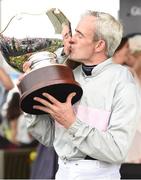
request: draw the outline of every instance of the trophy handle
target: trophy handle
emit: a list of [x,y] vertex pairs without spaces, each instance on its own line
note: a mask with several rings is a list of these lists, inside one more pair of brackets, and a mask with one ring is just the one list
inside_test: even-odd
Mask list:
[[67,17],[58,9],[54,8],[51,9],[46,12],[46,13],[52,24],[55,30],[56,35],[57,34],[61,34],[63,29],[62,30],[63,26],[61,25],[65,24],[69,26],[71,31],[71,24]]

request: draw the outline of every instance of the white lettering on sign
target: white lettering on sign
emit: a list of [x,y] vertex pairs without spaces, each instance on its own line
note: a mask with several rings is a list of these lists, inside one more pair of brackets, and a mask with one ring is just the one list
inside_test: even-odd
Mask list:
[[130,15],[135,16],[141,16],[141,7],[133,6],[132,6],[130,10]]

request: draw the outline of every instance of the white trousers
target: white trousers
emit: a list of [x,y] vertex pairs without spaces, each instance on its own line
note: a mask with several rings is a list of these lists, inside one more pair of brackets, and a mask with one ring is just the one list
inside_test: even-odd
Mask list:
[[59,168],[55,179],[58,180],[120,180],[120,175],[119,168],[120,170],[120,165],[115,165],[99,161],[95,160],[84,160],[72,161],[68,161],[64,163],[63,161],[59,159]]

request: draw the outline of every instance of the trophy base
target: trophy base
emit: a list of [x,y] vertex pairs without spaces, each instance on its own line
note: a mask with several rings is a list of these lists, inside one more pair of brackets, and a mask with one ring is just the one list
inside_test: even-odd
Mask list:
[[39,105],[41,104],[33,100],[34,97],[40,97],[45,99],[44,95],[43,97],[42,94],[42,93],[46,92],[48,93],[57,99],[61,102],[65,102],[67,97],[71,92],[75,92],[77,94],[73,97],[72,101],[72,105],[73,104],[79,100],[81,98],[82,94],[82,89],[76,84],[68,84],[63,83],[59,84],[55,84],[48,86],[40,88],[32,92],[28,92],[24,94],[21,98],[20,105],[22,110],[27,113],[32,114],[45,114],[45,112],[39,110],[33,109],[33,105]]
[[27,113],[32,114],[38,115],[41,114],[45,114],[45,112],[39,110],[33,109],[34,104],[35,105],[41,105],[40,103],[35,101],[33,98],[36,97],[40,97],[47,100],[49,100],[42,95],[44,92],[48,93],[54,97],[61,102],[65,102],[67,97],[70,93],[74,92],[77,94],[73,97],[72,102],[72,104],[76,103],[81,97],[83,92],[81,87],[80,86],[74,79],[72,71],[69,67],[60,65],[51,65],[53,66],[48,66],[38,69],[35,70],[31,72],[24,77],[20,83],[18,87],[21,92],[20,106],[23,111]]

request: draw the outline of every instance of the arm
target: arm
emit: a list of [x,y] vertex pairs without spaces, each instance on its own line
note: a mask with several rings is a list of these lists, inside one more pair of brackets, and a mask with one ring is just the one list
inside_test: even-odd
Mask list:
[[136,123],[138,115],[138,99],[137,95],[136,86],[132,83],[124,83],[119,85],[113,98],[112,109],[111,115],[109,121],[109,125],[107,131],[102,132],[95,128],[89,126],[84,122],[81,121],[81,119],[78,119],[72,109],[71,103],[71,99],[70,94],[65,103],[61,103],[56,100],[48,94],[43,94],[53,103],[51,104],[40,98],[36,98],[36,100],[42,103],[45,107],[39,106],[33,107],[50,113],[51,113],[55,120],[65,127],[71,139],[71,141],[79,150],[85,154],[97,159],[108,162],[112,162],[117,163],[124,161],[126,156],[134,134],[136,127]]
[[37,115],[37,116],[35,115],[25,114],[25,118],[27,125],[27,127],[29,131],[35,139],[39,140],[38,141],[46,146],[51,146],[53,145],[54,135],[55,131],[54,133],[55,127],[54,122],[50,117],[50,116],[46,114],[44,115]]
[[68,128],[68,132],[74,145],[84,153],[87,154],[92,157],[103,161],[116,163],[123,162],[125,159],[136,129],[136,125],[138,118],[139,113],[138,112],[139,110],[135,87],[131,85],[131,86],[124,87],[121,91],[116,93],[114,99],[111,116],[110,116],[108,129],[104,132],[102,132],[95,128],[92,128],[80,120],[78,119]]
[[3,68],[0,68],[0,81],[8,92],[10,90],[14,87],[14,85],[11,79],[8,74],[7,74]]

